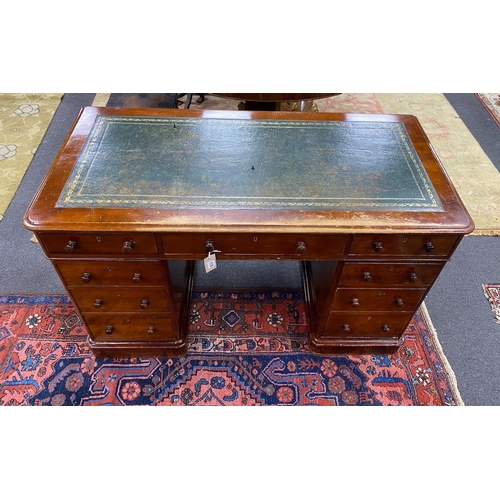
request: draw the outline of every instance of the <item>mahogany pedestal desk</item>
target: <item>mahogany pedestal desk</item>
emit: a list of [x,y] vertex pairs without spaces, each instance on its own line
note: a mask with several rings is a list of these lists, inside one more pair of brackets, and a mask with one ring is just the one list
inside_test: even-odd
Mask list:
[[311,350],[317,353],[394,351],[402,344],[404,330],[463,236],[475,228],[415,116],[392,115],[141,109],[87,107],[81,111],[25,215],[24,225],[35,233],[45,254],[53,263],[89,332],[88,342],[98,357],[180,356],[185,353],[195,261],[215,254],[217,259],[292,259],[301,261]]

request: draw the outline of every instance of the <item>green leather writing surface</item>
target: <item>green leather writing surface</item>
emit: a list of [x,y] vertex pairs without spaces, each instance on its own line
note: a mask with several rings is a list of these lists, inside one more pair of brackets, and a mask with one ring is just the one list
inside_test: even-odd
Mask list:
[[442,206],[402,123],[281,120],[259,120],[214,118],[128,117],[99,116],[79,156],[57,203],[57,207],[170,208],[230,208],[320,210],[442,211]]

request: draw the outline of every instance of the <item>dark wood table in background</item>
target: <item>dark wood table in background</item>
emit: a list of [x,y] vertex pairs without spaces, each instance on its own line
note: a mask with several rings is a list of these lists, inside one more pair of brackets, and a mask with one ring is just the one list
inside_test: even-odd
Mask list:
[[340,95],[339,93],[213,93],[212,95],[241,101],[241,109],[246,110],[290,111],[314,111],[314,100]]
[[194,110],[88,107],[81,112],[25,215],[24,225],[36,234],[44,252],[54,265],[89,332],[89,344],[97,356],[181,356],[186,349],[195,262],[218,250],[217,259],[288,259],[301,261],[311,350],[318,353],[391,351],[401,346],[404,330],[463,236],[473,230],[473,224],[415,116]]

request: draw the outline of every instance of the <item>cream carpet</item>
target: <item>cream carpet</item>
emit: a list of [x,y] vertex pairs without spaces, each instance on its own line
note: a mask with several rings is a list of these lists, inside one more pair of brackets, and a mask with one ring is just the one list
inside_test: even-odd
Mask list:
[[[443,94],[434,93],[418,94],[398,94],[382,93],[352,94],[346,93],[335,97],[316,101],[319,112],[364,113],[410,114],[418,118],[430,141],[476,225],[473,235],[500,235],[500,174],[479,145]],[[238,101],[218,98],[206,94],[205,101],[198,105],[194,99],[190,109],[237,109]],[[110,94],[97,94],[94,105],[105,106]]]
[[56,110],[60,103],[63,94],[0,94],[0,220],[2,219],[24,176],[38,147],[42,140]]

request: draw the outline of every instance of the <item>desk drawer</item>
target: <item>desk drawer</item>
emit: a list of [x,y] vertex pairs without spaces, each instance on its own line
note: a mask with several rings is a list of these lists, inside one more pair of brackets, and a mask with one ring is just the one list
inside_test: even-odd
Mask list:
[[407,235],[390,235],[386,234],[376,235],[366,235],[356,234],[353,238],[349,251],[349,255],[360,255],[364,256],[368,255],[387,256],[394,255],[429,258],[433,258],[438,257],[445,258],[450,255],[458,239],[457,235],[430,234],[422,235],[417,235],[413,234]]
[[168,301],[165,288],[134,288],[112,287],[70,287],[69,290],[76,302],[79,309],[83,312],[150,312],[159,313],[169,312]]
[[373,262],[361,263],[353,263],[349,262],[344,265],[339,285],[346,287],[376,287],[392,285],[397,286],[405,286],[417,288],[424,287],[429,287],[435,280],[445,264],[439,263],[411,264],[407,263],[377,263]]
[[171,319],[169,315],[131,315],[109,314],[83,314],[83,317],[90,330],[91,336],[95,341],[112,342],[126,341],[147,342],[170,340],[177,340],[178,336],[172,327]]
[[395,312],[400,311],[404,311],[413,312],[422,300],[426,292],[426,289],[368,289],[360,288],[356,289],[349,288],[347,289],[338,289],[334,297],[331,307],[331,311],[391,311]]
[[83,260],[55,260],[53,263],[59,271],[67,285],[108,285],[147,286],[162,285],[165,281],[165,263],[158,261],[123,261],[115,260],[111,261]]
[[82,255],[91,256],[113,255],[125,257],[132,255],[150,255],[158,253],[153,233],[49,233],[38,234],[40,241],[45,247],[50,256],[81,257]]
[[408,313],[378,314],[368,314],[330,313],[324,331],[319,336],[325,338],[356,338],[371,337],[398,338],[403,334],[406,327],[413,315]]
[[192,258],[202,258],[206,256],[209,250],[219,250],[217,258],[257,257],[276,257],[300,259],[325,258],[338,258],[343,254],[347,239],[345,235],[290,234],[234,234],[220,233],[214,234],[173,233],[162,235],[165,254],[171,256],[184,256]]

